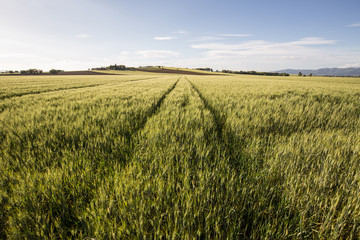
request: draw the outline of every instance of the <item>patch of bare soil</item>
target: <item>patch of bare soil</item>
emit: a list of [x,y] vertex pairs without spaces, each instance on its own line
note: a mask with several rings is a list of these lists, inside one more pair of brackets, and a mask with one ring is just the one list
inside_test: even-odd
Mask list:
[[63,72],[60,72],[56,74],[49,74],[51,73],[41,74],[44,75],[114,75],[116,74],[109,73],[105,73],[89,71],[67,71]]
[[160,69],[147,69],[139,68],[136,70],[141,71],[147,72],[160,73],[174,74],[191,75],[221,75],[219,74],[214,74],[210,72],[209,73],[205,73],[189,71],[180,70],[166,69],[158,68]]

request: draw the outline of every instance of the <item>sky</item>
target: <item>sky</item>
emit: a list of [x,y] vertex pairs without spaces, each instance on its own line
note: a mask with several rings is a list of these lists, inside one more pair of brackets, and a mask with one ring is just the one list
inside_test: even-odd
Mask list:
[[329,67],[360,67],[360,0],[354,0],[188,0],[101,0],[0,0],[0,70],[17,70],[33,68],[48,70],[53,68],[67,70],[80,70],[114,64],[122,64],[135,67],[153,65],[194,68],[208,67],[218,70],[228,69],[235,70],[273,71],[287,68],[306,69],[313,69]]

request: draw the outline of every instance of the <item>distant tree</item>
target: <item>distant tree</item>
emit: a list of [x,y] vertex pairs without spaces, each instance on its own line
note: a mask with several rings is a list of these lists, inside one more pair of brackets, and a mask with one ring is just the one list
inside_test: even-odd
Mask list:
[[299,71],[298,76],[303,76],[302,72],[300,72]]
[[264,72],[248,71],[238,71],[226,70],[222,70],[223,73],[240,74],[256,75],[273,76],[289,76],[289,74],[285,73],[268,72]]
[[9,73],[12,74],[15,72],[11,70],[10,69]]
[[199,70],[206,71],[213,72],[213,69],[209,68],[195,68],[195,70]]
[[28,70],[22,70],[21,69],[20,74],[25,75],[38,75],[43,73],[43,71],[38,69],[30,69]]
[[310,73],[309,76],[312,76],[314,74]]
[[91,68],[91,70],[107,70],[106,67],[99,67],[97,68]]
[[49,73],[54,74],[58,74],[59,72],[59,70],[53,69],[52,68],[49,72]]
[[115,65],[111,65],[107,67],[106,66],[106,70],[127,70],[126,66],[125,65],[121,65],[113,64]]
[[52,69],[48,72],[52,74],[57,74],[61,72],[64,72],[64,70],[54,69]]

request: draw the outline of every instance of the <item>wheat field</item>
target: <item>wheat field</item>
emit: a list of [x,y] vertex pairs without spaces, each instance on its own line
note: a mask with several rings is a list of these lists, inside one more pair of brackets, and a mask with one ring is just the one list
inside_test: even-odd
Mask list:
[[130,74],[83,76],[0,76],[0,239],[258,239],[360,239],[360,78],[310,77],[280,77],[237,75],[211,75],[205,76],[144,73],[135,72]]

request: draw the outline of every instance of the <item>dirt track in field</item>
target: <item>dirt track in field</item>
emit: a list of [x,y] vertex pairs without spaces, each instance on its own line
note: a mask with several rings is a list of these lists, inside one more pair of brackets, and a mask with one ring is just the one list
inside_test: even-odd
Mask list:
[[45,75],[117,75],[115,74],[109,73],[105,73],[90,71],[67,71],[63,72],[60,72],[56,74],[42,74]]
[[176,74],[189,75],[223,75],[221,74],[216,74],[209,72],[210,73],[205,73],[189,71],[180,70],[164,69],[158,68],[160,69],[145,69],[139,68],[136,70],[141,71],[147,72],[160,73]]
[[122,74],[105,73],[89,71],[83,70],[85,71],[70,71],[60,72],[56,74],[52,74],[47,72],[46,73],[38,74],[0,74],[0,76],[45,76],[43,75],[48,76],[67,75],[120,75]]

